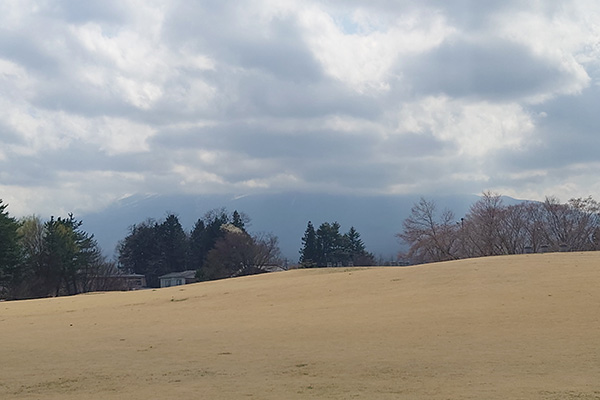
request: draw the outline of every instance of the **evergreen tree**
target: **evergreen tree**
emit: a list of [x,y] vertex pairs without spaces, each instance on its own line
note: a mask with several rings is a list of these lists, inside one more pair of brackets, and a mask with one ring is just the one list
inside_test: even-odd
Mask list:
[[365,246],[359,234],[354,227],[351,227],[349,231],[345,235],[349,252],[354,255],[355,254],[362,254],[366,252]]
[[205,270],[207,257],[216,244],[226,235],[222,227],[228,225],[247,235],[245,227],[249,221],[248,217],[236,210],[233,214],[229,215],[225,208],[210,210],[203,218],[197,220],[189,236],[184,231],[176,215],[170,213],[163,222],[159,223],[149,220],[144,223],[132,226],[129,235],[121,241],[118,247],[120,264],[123,268],[132,272],[145,275],[148,286],[153,287],[159,286],[159,277],[164,274],[181,271],[188,269],[196,269],[198,278],[207,279],[209,272]]
[[129,272],[145,275],[148,287],[159,287],[159,282],[158,277],[162,274],[160,263],[160,246],[157,231],[158,224],[152,220],[144,221],[146,222],[131,226],[128,236],[119,243],[118,250],[119,254],[118,259],[122,268]]
[[311,221],[309,221],[306,230],[302,239],[303,246],[300,252],[300,262],[302,266],[307,267],[311,267],[316,265],[320,258],[319,252],[317,246],[317,242],[316,233],[313,225]]
[[44,289],[57,296],[63,291],[67,294],[76,294],[83,290],[83,280],[89,275],[88,271],[91,266],[97,264],[101,257],[101,253],[93,236],[80,229],[82,222],[75,219],[71,213],[68,218],[52,218],[45,223],[45,229],[42,274],[45,285]]
[[190,267],[199,271],[204,267],[205,261],[208,254],[214,247],[218,239],[224,236],[221,226],[230,222],[226,209],[222,208],[212,210],[206,213],[203,218],[197,221],[191,233],[190,248],[190,259],[189,263]]
[[211,273],[203,270],[205,266],[208,255],[215,247],[219,240],[225,237],[226,231],[221,228],[226,225],[230,225],[247,234],[245,228],[248,224],[250,220],[248,216],[235,210],[230,216],[224,207],[219,209],[214,209],[205,214],[205,216],[197,221],[191,233],[190,248],[190,266],[197,270],[197,274],[198,278],[204,280],[209,279]]
[[198,219],[193,228],[190,234],[189,245],[188,264],[188,268],[198,270],[202,268],[204,259],[205,259],[207,252],[205,246],[205,232],[206,228],[203,219]]
[[15,218],[9,216],[9,214],[6,210],[8,204],[3,204],[0,198],[0,296],[2,295],[1,291],[3,286],[9,288],[16,284],[20,279],[19,272],[19,267],[21,255],[18,239],[18,232],[19,225]]
[[160,270],[165,273],[185,271],[187,267],[188,239],[177,217],[173,214],[169,214],[163,223],[155,227],[158,241],[160,248]]
[[325,266],[356,265],[374,265],[374,258],[372,254],[368,253],[358,231],[352,226],[347,234],[340,234],[340,224],[337,222],[321,224],[316,232],[310,220],[302,240],[303,246],[300,252],[300,261],[301,265],[307,267],[316,266],[321,267]]
[[231,220],[231,224],[243,231],[246,232],[245,225],[248,219],[245,215],[241,214],[236,210],[234,210]]
[[316,239],[319,258],[317,262],[318,266],[323,266],[343,264],[347,261],[347,255],[344,248],[343,238],[339,231],[341,225],[337,222],[330,223],[324,223],[320,225],[316,232]]
[[346,253],[349,255],[349,259],[354,265],[358,265],[367,266],[375,264],[375,259],[372,254],[367,252],[364,243],[360,237],[360,235],[353,226],[344,236],[344,241],[346,249]]

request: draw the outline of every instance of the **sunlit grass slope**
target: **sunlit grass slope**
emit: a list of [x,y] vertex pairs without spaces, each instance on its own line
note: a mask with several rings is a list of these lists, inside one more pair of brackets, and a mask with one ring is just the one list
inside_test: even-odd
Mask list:
[[600,399],[600,253],[561,253],[487,258],[403,268],[337,269],[300,270],[163,289],[124,293],[87,294],[75,297],[0,303],[0,399],[376,399]]

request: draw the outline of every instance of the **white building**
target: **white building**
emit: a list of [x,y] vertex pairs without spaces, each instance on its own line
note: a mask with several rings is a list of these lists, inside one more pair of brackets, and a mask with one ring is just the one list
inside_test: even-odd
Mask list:
[[197,282],[196,277],[196,270],[186,270],[188,271],[176,272],[170,273],[159,277],[160,283],[160,288],[182,285]]

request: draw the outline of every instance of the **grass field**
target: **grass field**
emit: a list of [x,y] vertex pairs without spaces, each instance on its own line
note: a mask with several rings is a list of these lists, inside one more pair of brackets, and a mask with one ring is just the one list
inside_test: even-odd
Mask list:
[[559,253],[486,258],[402,268],[334,269],[299,270],[162,289],[119,293],[100,293],[60,298],[0,303],[0,399],[450,399],[600,399],[600,253]]

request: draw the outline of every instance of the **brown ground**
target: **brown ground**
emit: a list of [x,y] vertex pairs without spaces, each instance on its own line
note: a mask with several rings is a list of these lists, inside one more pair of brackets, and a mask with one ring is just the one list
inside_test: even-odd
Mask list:
[[0,303],[0,399],[355,399],[600,399],[600,253],[561,253],[478,259],[406,268],[337,269],[301,270],[163,289],[124,293],[88,294],[74,297]]

